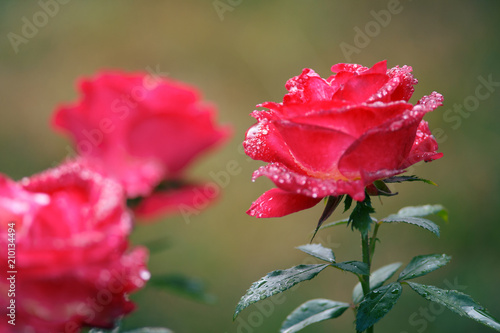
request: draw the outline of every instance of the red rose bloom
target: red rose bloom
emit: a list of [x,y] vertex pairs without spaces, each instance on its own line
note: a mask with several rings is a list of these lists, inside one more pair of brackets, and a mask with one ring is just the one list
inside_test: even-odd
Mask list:
[[[10,281],[3,278],[0,282],[0,301],[4,314],[0,326],[1,332],[78,332],[83,325],[107,328],[113,327],[115,320],[133,310],[134,304],[127,299],[127,294],[143,286],[150,275],[145,266],[148,251],[144,248],[138,248],[126,253],[128,245],[127,238],[131,230],[131,215],[124,206],[125,197],[121,186],[111,179],[103,178],[100,174],[87,170],[76,164],[70,163],[23,180],[17,183],[0,174],[0,246],[2,250],[2,272],[16,270],[14,295],[8,298],[8,292],[11,288]],[[9,223],[15,223],[15,267],[6,267]],[[11,299],[15,299],[15,326],[7,323],[5,312]]]
[[[199,93],[195,88],[175,81],[157,77],[152,77],[142,73],[130,74],[107,72],[81,82],[80,88],[83,98],[76,104],[59,108],[54,115],[53,122],[55,127],[70,134],[81,157],[81,162],[120,182],[124,187],[129,198],[144,197],[136,211],[146,216],[161,211],[165,212],[177,210],[179,203],[191,205],[196,191],[191,190],[188,196],[184,185],[193,190],[204,185],[188,184],[183,181],[185,169],[198,155],[226,140],[229,135],[229,128],[216,126],[214,120],[215,108],[200,102]],[[168,192],[152,192],[161,183],[167,186]]]
[[253,179],[262,176],[270,178],[278,188],[268,191],[255,201],[247,213],[257,217],[277,217],[315,206],[323,197],[347,194],[359,202],[365,198],[365,188],[375,181],[402,173],[409,166],[420,161],[431,161],[439,158],[443,155],[437,152],[437,144],[422,116],[442,105],[443,96],[435,92],[423,98],[415,105],[408,103],[417,82],[411,74],[412,68],[408,66],[397,67],[387,70],[386,61],[382,61],[369,68],[354,64],[337,64],[332,67],[334,74],[325,80],[310,69],[304,69],[301,75],[290,79],[285,86],[289,92],[280,103],[268,102],[258,105],[269,110],[256,110],[251,115],[259,121],[247,131],[244,145],[246,154],[255,159],[271,163],[254,172]]

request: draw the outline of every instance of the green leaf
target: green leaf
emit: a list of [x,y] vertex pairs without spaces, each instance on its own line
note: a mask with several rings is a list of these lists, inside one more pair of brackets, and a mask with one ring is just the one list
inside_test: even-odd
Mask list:
[[306,244],[308,245],[303,245],[296,248],[308,254],[317,258],[331,263],[335,263],[335,257],[333,252],[331,249],[324,247],[320,244]]
[[115,327],[115,328],[108,330],[109,329],[93,328],[88,331],[88,333],[118,333],[120,328],[119,327]]
[[[166,328],[162,328],[144,327],[145,328],[134,329],[134,330],[123,332],[126,333],[172,333],[174,332]],[[119,327],[116,328],[112,330],[107,330],[103,329],[93,328],[88,331],[88,333],[118,333],[119,331]]]
[[426,299],[437,303],[446,307],[459,315],[468,317],[500,332],[500,323],[487,312],[486,309],[474,301],[470,296],[455,290],[444,290],[433,286],[420,284],[412,282],[406,282],[413,290]]
[[384,179],[385,184],[386,183],[399,183],[407,181],[410,182],[414,181],[418,181],[437,186],[437,184],[430,180],[425,179],[418,177],[414,175],[409,175],[411,176],[395,176],[388,178]]
[[124,332],[127,333],[172,333],[174,332],[170,330],[165,328],[140,328],[135,330]]
[[367,264],[359,261],[344,261],[346,262],[337,263],[330,265],[332,266],[339,269],[353,273],[359,275],[368,275],[369,273],[369,268]]
[[387,217],[381,220],[381,222],[388,223],[407,223],[415,225],[430,231],[437,235],[439,238],[440,234],[439,231],[439,227],[433,222],[427,219],[423,219],[422,217],[430,215],[437,215],[442,218],[446,222],[448,222],[448,215],[446,209],[441,205],[425,205],[421,206],[413,206],[405,207],[399,210],[398,213],[390,215]]
[[352,223],[352,227],[360,231],[363,236],[367,235],[371,225],[373,221],[370,215],[374,210],[371,205],[370,197],[367,194],[364,201],[362,202],[357,201],[355,207],[351,213],[349,219],[349,223]]
[[401,283],[395,282],[388,285],[375,289],[368,293],[359,305],[356,316],[356,331],[362,332],[372,326],[388,313],[396,303],[402,292]]
[[346,309],[348,309],[350,305],[347,303],[339,302],[326,299],[314,299],[306,302],[292,312],[286,319],[282,325],[279,333],[292,333],[297,332],[309,325],[322,321],[338,317],[344,313]]
[[425,275],[447,264],[451,259],[451,257],[445,254],[431,254],[429,255],[422,255],[414,257],[410,262],[399,275],[398,280],[399,281],[411,279]]
[[206,293],[206,288],[202,281],[196,278],[188,277],[181,274],[168,274],[170,275],[158,276],[153,276],[147,285],[173,292],[182,296],[190,298],[199,301],[207,303],[214,303],[215,297]]
[[325,264],[316,264],[312,265],[300,265],[284,270],[277,270],[269,273],[258,281],[253,283],[244,296],[243,295],[236,307],[233,319],[245,308],[254,303],[289,289],[299,283],[313,278],[329,265]]
[[432,215],[437,215],[443,219],[446,223],[448,220],[448,214],[446,209],[441,205],[424,205],[422,206],[411,206],[405,207],[399,210],[397,214],[390,215],[388,218],[412,217],[422,217]]
[[386,223],[406,223],[415,225],[430,231],[439,237],[440,235],[439,226],[437,225],[433,222],[429,220],[417,217],[389,217],[382,219],[381,222]]
[[323,229],[336,226],[339,225],[347,224],[349,220],[348,219],[345,219],[337,221],[322,225],[320,228],[320,230]]
[[[385,266],[373,272],[370,276],[370,290],[378,288],[385,282],[392,277],[395,272],[399,269],[402,263],[398,262],[397,263],[393,263]],[[352,298],[354,303],[358,303],[362,300],[363,296],[363,292],[361,283],[358,283],[353,290]]]
[[121,331],[122,319],[124,319],[120,317],[120,318],[114,321],[114,327],[109,329],[97,328],[88,328],[88,332],[84,327],[83,331],[89,333],[118,333]]

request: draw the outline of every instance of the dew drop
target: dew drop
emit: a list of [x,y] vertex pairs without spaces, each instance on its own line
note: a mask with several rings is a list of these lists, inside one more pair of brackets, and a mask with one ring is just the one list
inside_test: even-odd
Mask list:
[[261,124],[256,124],[249,129],[247,133],[247,138],[250,139],[251,139],[256,136],[260,129]]
[[147,270],[141,270],[139,274],[141,278],[145,281],[148,281],[151,277],[151,273]]

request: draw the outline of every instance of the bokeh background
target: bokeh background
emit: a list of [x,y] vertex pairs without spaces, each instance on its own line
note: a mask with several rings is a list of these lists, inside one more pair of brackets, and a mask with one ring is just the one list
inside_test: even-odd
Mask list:
[[[407,205],[443,203],[450,211],[450,224],[441,223],[442,235],[440,239],[423,230],[405,225],[384,226],[380,231],[381,242],[375,257],[374,268],[395,261],[408,262],[415,254],[446,253],[454,257],[449,265],[420,280],[445,288],[454,287],[470,294],[500,319],[499,206],[500,84],[479,88],[481,93],[490,92],[487,98],[473,99],[482,79],[500,82],[500,2],[494,0],[472,1],[410,1],[346,1],[183,0],[179,1],[68,1],[16,51],[7,37],[10,32],[21,35],[25,17],[30,21],[42,9],[37,1],[1,0],[0,7],[0,171],[17,180],[57,164],[68,154],[69,141],[50,130],[49,119],[56,105],[77,99],[75,83],[78,78],[92,75],[102,69],[151,70],[199,86],[206,99],[218,105],[220,122],[234,124],[235,136],[225,147],[205,156],[189,172],[193,178],[208,179],[226,170],[228,163],[237,164],[237,171],[223,187],[222,198],[204,211],[187,219],[181,216],[159,219],[151,224],[137,226],[132,237],[135,244],[144,244],[160,238],[168,241],[169,249],[151,255],[149,266],[153,275],[177,272],[201,278],[218,301],[214,305],[203,304],[148,287],[132,296],[139,308],[123,322],[126,329],[147,326],[166,326],[178,333],[189,332],[276,332],[288,313],[307,299],[322,297],[348,302],[354,282],[353,276],[336,270],[326,271],[314,280],[284,294],[285,304],[266,303],[265,308],[252,306],[241,313],[239,321],[231,322],[234,307],[251,283],[272,270],[308,262],[307,256],[293,247],[307,243],[321,211],[321,206],[280,219],[258,220],[244,214],[251,202],[272,185],[266,179],[250,182],[251,172],[264,163],[249,160],[240,150],[245,130],[255,122],[249,115],[257,103],[282,100],[285,81],[308,66],[327,78],[334,63],[353,62],[369,66],[385,58],[390,66],[410,64],[419,80],[412,102],[435,90],[445,95],[445,105],[426,117],[438,136],[444,158],[436,162],[416,165],[411,172],[436,181],[438,187],[417,183],[397,185],[398,196],[374,201],[378,216],[382,217]],[[428,303],[406,287],[398,306],[376,326],[379,332],[492,332],[488,328],[438,307],[430,307]],[[335,249],[338,260],[360,259],[359,237],[344,227],[321,231],[316,239]],[[338,319],[318,324],[303,332],[353,332],[353,314],[348,312]],[[398,10],[378,24],[374,14],[389,7]],[[470,104],[463,114],[452,111],[454,105]],[[370,29],[368,39],[356,39],[357,33]],[[330,220],[347,217],[336,211]]]

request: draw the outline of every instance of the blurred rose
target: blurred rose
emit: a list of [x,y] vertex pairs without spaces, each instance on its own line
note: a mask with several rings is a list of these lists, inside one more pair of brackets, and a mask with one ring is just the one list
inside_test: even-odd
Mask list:
[[[81,157],[81,162],[118,181],[123,185],[128,198],[142,197],[135,212],[143,216],[150,216],[156,213],[178,212],[179,205],[192,206],[198,193],[192,189],[202,188],[205,186],[184,181],[184,170],[202,153],[224,142],[230,134],[229,127],[218,127],[214,120],[216,111],[214,107],[201,102],[197,89],[188,85],[168,79],[150,76],[142,73],[128,74],[117,72],[104,72],[90,79],[83,80],[80,84],[81,100],[73,105],[60,107],[56,112],[53,119],[55,127],[68,133],[72,138]],[[204,200],[209,201],[213,199],[205,196]]]
[[[0,325],[1,332],[78,332],[83,325],[111,328],[117,319],[133,310],[134,306],[128,299],[127,294],[144,286],[149,274],[145,266],[148,250],[139,247],[127,252],[128,238],[131,228],[131,216],[124,207],[125,197],[121,186],[113,180],[107,179],[74,163],[70,163],[23,180],[17,183],[0,174],[0,211],[2,260],[3,272],[14,270],[7,265],[8,224],[15,222],[15,286],[16,326],[7,324],[5,313]],[[0,283],[1,306],[4,312],[10,300],[7,296],[10,285],[5,278]]]
[[337,64],[331,68],[336,73],[325,80],[310,69],[304,69],[301,75],[290,79],[285,86],[289,92],[280,103],[268,102],[258,105],[269,109],[251,113],[258,122],[248,130],[244,143],[245,151],[251,158],[271,163],[256,170],[252,178],[265,176],[271,179],[278,188],[266,192],[253,204],[248,213],[257,217],[277,217],[315,206],[323,197],[347,194],[361,202],[365,197],[365,188],[375,181],[402,173],[409,166],[422,160],[431,161],[440,158],[442,154],[436,152],[438,146],[422,117],[442,104],[442,96],[436,92],[424,97],[415,105],[408,103],[417,82],[411,74],[411,67],[406,66],[387,69],[386,61],[382,61],[369,68],[353,64]]

